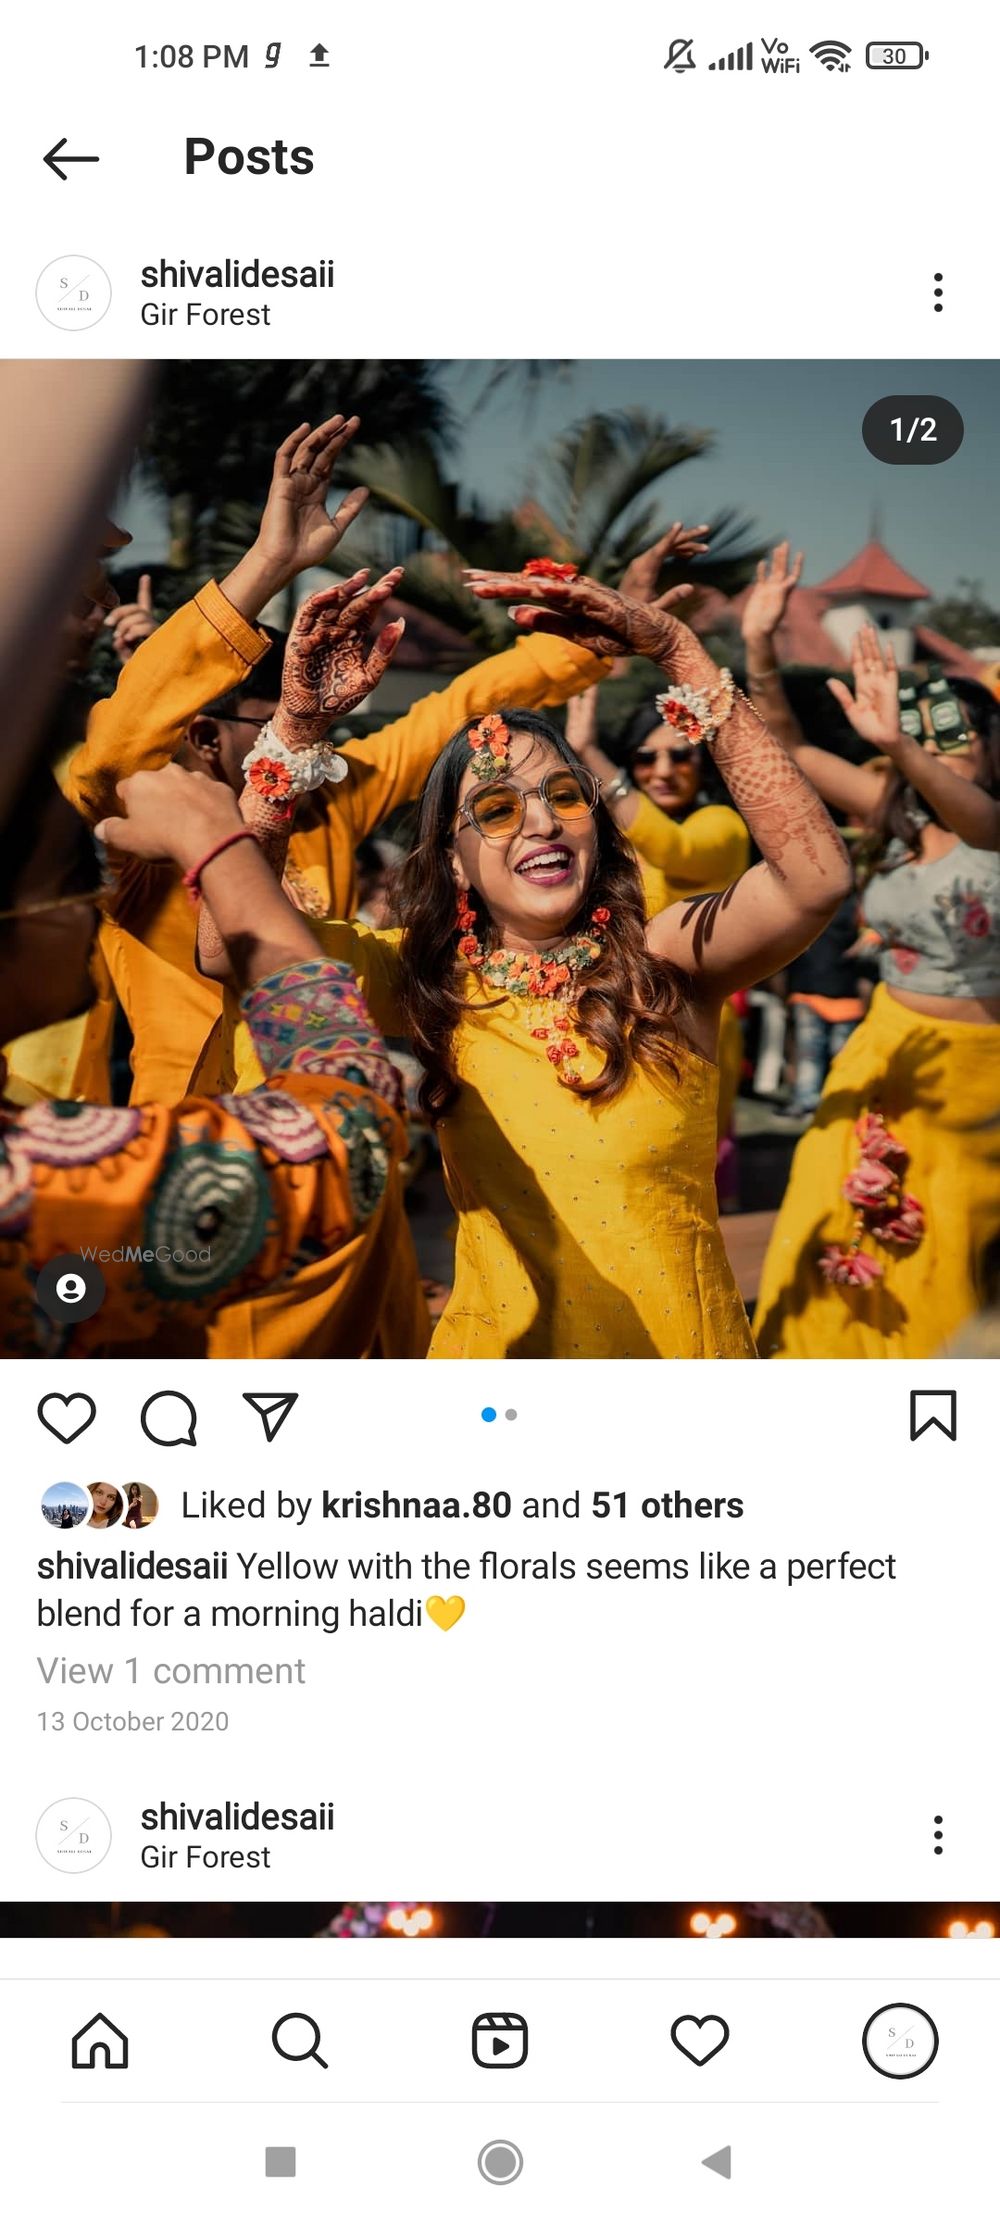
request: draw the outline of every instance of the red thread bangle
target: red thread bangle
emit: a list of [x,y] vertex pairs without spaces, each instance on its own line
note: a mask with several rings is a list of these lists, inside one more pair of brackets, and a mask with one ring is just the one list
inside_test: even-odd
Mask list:
[[247,840],[255,841],[256,837],[250,828],[243,827],[232,832],[213,846],[199,862],[184,873],[182,883],[187,890],[191,901],[196,905],[201,896],[201,876],[213,861],[235,844]]

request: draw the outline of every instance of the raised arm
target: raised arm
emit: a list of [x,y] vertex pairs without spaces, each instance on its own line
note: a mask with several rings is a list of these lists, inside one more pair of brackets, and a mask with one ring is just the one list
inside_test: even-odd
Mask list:
[[[381,1038],[361,1004],[350,964],[328,960],[305,920],[284,895],[226,785],[171,764],[156,773],[141,772],[120,783],[118,799],[124,813],[101,822],[94,831],[109,851],[150,861],[172,861],[184,876],[194,899],[211,904],[235,984],[259,1014],[275,985],[293,969],[298,981],[304,966],[309,972],[300,1000],[303,1016],[298,1032],[286,1022],[282,1030],[255,1041],[267,1073],[295,1069],[332,1076],[359,1062],[367,1084],[395,1105],[400,1088]],[[323,1063],[324,1035],[341,1046]],[[337,1027],[337,1006],[342,1000],[351,1027]],[[319,1025],[317,1011],[325,1012],[326,1027]]]
[[70,761],[63,784],[69,800],[91,824],[113,811],[118,782],[142,769],[154,770],[173,760],[192,718],[205,703],[239,683],[268,650],[269,636],[254,623],[263,607],[303,569],[328,559],[366,499],[366,489],[353,489],[331,519],[326,510],[331,473],[342,448],[357,430],[359,419],[336,416],[313,432],[301,425],[277,451],[270,491],[255,544],[219,585],[212,582],[164,624],[148,631],[147,595],[129,609],[126,632],[146,624],[145,636],[128,656],[112,696],[91,710],[85,741]]
[[111,631],[112,646],[120,664],[124,666],[142,644],[157,628],[150,574],[145,573],[139,578],[136,602],[128,604],[117,603],[104,620],[105,628]]
[[[329,960],[276,883],[226,786],[175,765],[121,782],[121,813],[97,829],[109,850],[150,861],[169,860],[210,898],[223,933],[266,1086],[238,1098],[194,1096],[178,1105],[150,1104],[113,1114],[119,1128],[104,1143],[112,1161],[141,1129],[144,1138],[127,1195],[104,1162],[74,1163],[66,1226],[70,1232],[91,1203],[99,1215],[90,1223],[112,1227],[132,1263],[108,1276],[112,1340],[145,1342],[158,1331],[151,1297],[198,1306],[213,1355],[251,1355],[260,1345],[272,1298],[279,1314],[302,1293],[301,1347],[331,1353],[362,1356],[370,1343],[395,1220],[378,1209],[405,1148],[399,1080],[349,962]],[[46,1104],[20,1114],[27,1129],[52,1116]],[[317,1269],[325,1302],[322,1322],[307,1315],[317,1295]],[[45,1205],[50,1228],[59,1204],[49,1186]],[[253,1316],[233,1307],[254,1298]],[[385,1244],[384,1254],[374,1263],[371,1248]],[[177,1240],[188,1228],[190,1247]]]
[[[640,795],[623,770],[599,747],[597,714],[598,692],[596,684],[569,702],[566,719],[566,737],[572,747],[599,780],[604,800],[622,831],[630,831],[640,810]],[[673,587],[657,599],[656,586],[665,560],[688,560],[705,551],[708,526],[689,528],[676,521],[662,537],[629,566],[621,582],[621,598],[668,609],[679,606],[695,590],[690,582]]]
[[804,558],[800,551],[792,560],[788,540],[777,544],[770,558],[761,561],[743,606],[741,628],[745,651],[748,696],[776,738],[792,751],[805,744],[805,737],[790,706],[782,681],[776,651],[776,634],[784,619],[790,599],[801,578]]
[[361,419],[337,414],[313,430],[304,423],[289,435],[276,452],[270,489],[255,543],[223,582],[223,591],[244,616],[253,618],[304,570],[325,566],[369,496],[364,486],[350,490],[331,518],[327,509],[332,474],[342,450],[358,431]]
[[748,836],[736,812],[724,805],[708,805],[677,821],[630,782],[626,774],[606,757],[596,742],[596,688],[572,700],[567,708],[566,735],[571,746],[601,783],[602,798],[641,859],[665,875],[676,886],[690,886],[693,891],[728,884],[748,867],[750,848]]
[[250,831],[244,826],[236,799],[225,784],[170,764],[158,771],[133,774],[119,783],[118,800],[123,813],[101,821],[94,831],[111,853],[150,861],[171,860],[190,880],[192,895],[210,901],[241,992],[281,967],[317,957],[317,946],[302,915],[289,904]]
[[[375,690],[388,667],[406,627],[401,618],[375,631],[380,613],[403,575],[397,567],[368,588],[366,570],[310,598],[299,610],[286,647],[280,705],[245,760],[247,779],[239,805],[240,820],[253,832],[278,882],[282,877],[298,796],[344,777],[345,761],[326,740],[332,724]],[[229,979],[230,972],[225,933],[210,898],[200,911],[197,942],[198,967],[208,978]]]
[[899,728],[898,673],[891,644],[883,642],[874,627],[867,626],[856,635],[852,656],[854,692],[837,679],[827,683],[858,736],[890,759],[907,783],[927,802],[940,822],[970,847],[994,851],[1000,849],[1000,803],[969,776],[952,769],[954,759],[927,749]]
[[736,807],[761,851],[763,861],[722,894],[676,904],[649,923],[649,947],[690,974],[696,994],[712,1003],[776,970],[815,939],[852,886],[846,850],[815,790],[689,629],[659,603],[637,606],[589,579],[562,581],[470,572],[471,589],[484,598],[523,599],[543,606],[517,611],[527,623],[567,632],[599,652],[638,653],[657,661],[668,680],[678,729],[709,747]]
[[[355,845],[368,835],[398,806],[417,798],[437,756],[458,729],[473,720],[501,708],[543,709],[560,705],[611,674],[612,660],[593,656],[577,642],[552,636],[526,634],[512,646],[471,666],[444,689],[423,697],[400,719],[361,740],[347,742],[345,753],[352,777],[343,794]],[[659,540],[632,560],[622,581],[632,599],[644,602],[652,597],[664,562],[700,552],[707,528],[673,525]],[[615,768],[604,758],[609,776]],[[692,589],[673,589],[678,595]]]
[[877,772],[847,763],[831,751],[820,749],[807,742],[786,694],[776,654],[776,636],[802,572],[803,554],[791,558],[789,541],[778,543],[770,558],[758,564],[757,575],[744,604],[741,622],[746,658],[747,687],[750,700],[770,730],[792,756],[828,806],[868,821],[879,808],[885,783]]

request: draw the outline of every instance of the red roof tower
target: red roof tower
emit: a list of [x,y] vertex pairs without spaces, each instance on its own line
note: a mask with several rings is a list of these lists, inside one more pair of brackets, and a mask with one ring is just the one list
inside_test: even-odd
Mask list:
[[820,584],[816,591],[830,598],[853,600],[860,597],[916,602],[931,599],[931,589],[902,569],[877,538],[872,538],[861,551],[842,568]]

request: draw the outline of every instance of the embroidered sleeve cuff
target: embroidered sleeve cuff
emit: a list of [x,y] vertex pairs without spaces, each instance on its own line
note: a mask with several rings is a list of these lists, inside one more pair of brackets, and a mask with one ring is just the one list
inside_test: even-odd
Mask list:
[[319,960],[288,967],[264,980],[242,998],[242,1006],[262,1068],[268,1076],[281,1071],[298,1071],[354,1081],[374,1091],[397,1110],[401,1104],[401,1078],[388,1057],[382,1037],[373,1022],[355,975],[347,963]]
[[215,581],[209,581],[195,598],[196,608],[226,642],[251,668],[260,661],[271,644],[269,635],[262,629],[252,624],[231,604]]

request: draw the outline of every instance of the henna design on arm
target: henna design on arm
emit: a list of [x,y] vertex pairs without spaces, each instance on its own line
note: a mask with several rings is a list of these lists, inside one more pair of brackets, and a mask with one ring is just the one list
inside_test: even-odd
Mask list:
[[279,738],[291,749],[310,747],[326,737],[333,715],[346,715],[379,685],[402,635],[405,621],[397,619],[375,634],[374,621],[402,578],[402,568],[396,567],[367,589],[367,571],[359,571],[346,581],[310,598],[299,610],[289,636],[283,668],[281,703],[272,724]]
[[734,802],[770,869],[787,884],[797,859],[805,859],[820,878],[842,880],[846,856],[844,845],[818,793],[770,731],[752,704],[737,694],[730,717],[707,744]]
[[[816,886],[816,879],[843,887],[846,867],[845,849],[816,791],[786,753],[746,698],[737,693],[727,716],[706,742],[734,801],[772,873],[806,910],[821,910],[829,894]],[[676,589],[647,604],[636,604],[591,579],[562,580],[472,571],[466,574],[473,592],[481,599],[503,599],[519,604],[512,614],[535,627],[571,637],[600,655],[640,654],[658,663],[672,682],[689,685],[717,701],[723,684],[722,673],[693,631],[673,614]]]
[[[375,635],[373,627],[380,609],[398,585],[403,572],[397,567],[366,590],[365,570],[311,598],[299,610],[288,641],[283,668],[281,702],[272,722],[274,734],[290,750],[307,750],[324,741],[334,715],[345,714],[376,687],[388,666],[404,630],[404,620],[395,620]],[[278,882],[282,880],[293,823],[294,801],[273,800],[248,782],[240,801],[240,815],[253,832]],[[207,977],[228,978],[230,969],[224,945],[207,904],[202,904],[198,922],[197,957],[199,968]]]
[[672,613],[668,598],[640,607],[590,579],[566,581],[513,574],[472,573],[469,582],[479,598],[515,601],[514,616],[581,642],[598,654],[639,653],[658,663],[674,686],[688,686],[707,698],[716,729],[706,733],[706,743],[764,860],[720,896],[670,906],[648,925],[649,948],[690,975],[694,1002],[711,1014],[726,995],[771,973],[810,943],[851,888],[851,872],[843,844],[818,794],[754,710],[716,665],[695,634]]

